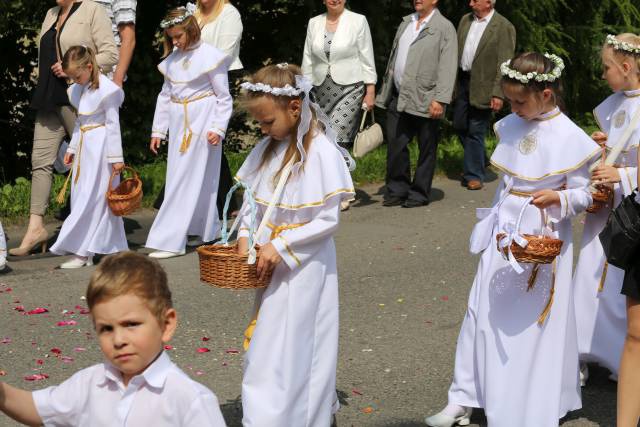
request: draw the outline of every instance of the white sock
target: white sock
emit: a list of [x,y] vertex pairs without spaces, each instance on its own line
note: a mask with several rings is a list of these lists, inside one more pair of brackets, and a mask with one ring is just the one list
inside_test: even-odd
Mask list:
[[462,416],[466,412],[466,408],[462,406],[455,404],[448,404],[441,412],[442,414],[456,418],[457,417]]

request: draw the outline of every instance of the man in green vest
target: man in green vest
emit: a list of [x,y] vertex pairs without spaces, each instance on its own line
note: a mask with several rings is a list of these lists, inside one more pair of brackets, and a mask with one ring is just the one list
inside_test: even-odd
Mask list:
[[514,56],[516,35],[514,26],[503,16],[494,10],[496,0],[469,0],[472,12],[463,16],[457,28],[459,66],[456,93],[453,109],[453,125],[457,132],[464,149],[464,160],[463,183],[470,190],[478,190],[482,188],[486,163],[485,136],[493,112],[497,112],[503,108],[503,95],[500,83],[501,78],[500,65]]

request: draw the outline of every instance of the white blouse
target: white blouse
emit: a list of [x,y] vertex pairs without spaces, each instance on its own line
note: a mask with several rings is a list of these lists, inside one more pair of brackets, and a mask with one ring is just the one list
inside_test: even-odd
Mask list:
[[226,3],[219,16],[213,21],[206,24],[201,30],[201,39],[205,42],[219,49],[232,58],[231,64],[229,68],[230,71],[235,70],[242,69],[243,65],[239,58],[241,38],[242,38],[243,26],[240,13],[233,5]]

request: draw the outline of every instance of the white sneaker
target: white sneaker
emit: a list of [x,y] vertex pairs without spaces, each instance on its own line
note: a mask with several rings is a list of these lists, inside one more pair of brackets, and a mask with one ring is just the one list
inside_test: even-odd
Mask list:
[[84,266],[89,266],[93,265],[92,257],[83,257],[75,256],[70,260],[62,264],[58,267],[61,269],[75,269],[80,268]]
[[162,251],[155,251],[148,254],[149,257],[157,259],[167,259],[169,258],[181,256],[185,254],[185,251],[178,252]]
[[425,422],[428,426],[433,427],[451,427],[455,425],[466,426],[470,424],[470,419],[472,412],[472,408],[464,408],[464,413],[458,416],[453,416],[443,413],[444,411],[429,417],[425,418]]
[[581,387],[585,387],[587,381],[589,377],[589,371],[588,366],[586,363],[582,362],[580,364],[580,373],[579,371],[580,385]]
[[187,246],[190,247],[197,247],[203,245],[205,242],[201,239],[199,237],[195,237],[190,239],[187,241]]
[[0,274],[10,271],[7,265],[6,258],[4,258],[4,256],[0,258]]

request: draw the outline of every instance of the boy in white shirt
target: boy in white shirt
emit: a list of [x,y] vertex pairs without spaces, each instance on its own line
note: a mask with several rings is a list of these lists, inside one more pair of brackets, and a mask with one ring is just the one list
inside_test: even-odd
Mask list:
[[171,361],[163,349],[174,333],[177,325],[177,315],[172,303],[165,272],[157,262],[130,251],[104,258],[92,276],[87,292],[87,300],[105,362],[79,371],[60,385],[32,392],[19,389],[0,382],[0,410],[15,420],[28,425],[75,426],[207,426],[222,427],[226,425],[220,411],[216,396],[207,388],[191,379]]

